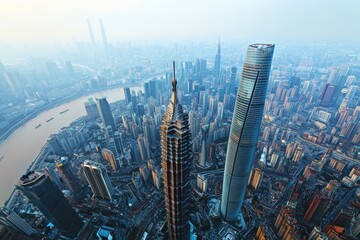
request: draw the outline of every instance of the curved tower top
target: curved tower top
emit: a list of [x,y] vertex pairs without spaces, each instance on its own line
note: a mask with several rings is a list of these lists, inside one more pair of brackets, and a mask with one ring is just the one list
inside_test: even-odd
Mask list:
[[253,44],[248,47],[238,91],[236,101],[228,143],[224,173],[222,197],[221,210],[221,215],[228,221],[233,221],[238,218],[246,189],[256,147],[263,111],[274,49],[275,45],[271,44]]

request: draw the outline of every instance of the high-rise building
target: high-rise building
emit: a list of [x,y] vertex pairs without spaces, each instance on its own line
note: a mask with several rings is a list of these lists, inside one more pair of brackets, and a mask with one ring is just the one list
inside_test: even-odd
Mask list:
[[230,83],[228,87],[228,94],[234,94],[236,93],[235,88],[236,90],[236,82],[235,82],[236,80],[237,68],[234,66],[232,67],[231,68]]
[[92,98],[90,98],[87,100],[89,101],[84,103],[87,114],[87,118],[90,120],[95,120],[100,117],[99,112],[97,106],[95,102]]
[[105,53],[108,53],[108,44],[106,35],[104,26],[102,20],[103,19],[99,19],[100,29],[101,29],[101,33],[103,44],[104,49]]
[[97,103],[98,112],[99,112],[103,125],[103,126],[106,130],[107,126],[111,126],[112,131],[115,132],[116,130],[114,119],[112,114],[110,106],[106,98],[99,98],[101,99],[96,99]]
[[130,103],[132,99],[131,98],[131,93],[130,88],[126,87],[124,88],[125,98],[128,104]]
[[263,172],[258,168],[252,168],[250,174],[248,182],[248,185],[253,187],[255,190],[259,187],[263,177]]
[[64,196],[58,187],[51,181],[49,177],[42,173],[34,172],[32,171],[22,176],[20,180],[16,186],[44,215],[50,221],[66,235],[70,237],[76,237],[83,225],[82,221],[74,209],[70,205],[68,201]]
[[94,194],[94,198],[99,198],[105,200],[112,200],[112,196],[114,191],[107,173],[106,170],[103,165],[102,165],[98,163],[87,160],[82,164],[82,165],[85,176]]
[[221,214],[227,221],[233,221],[237,219],[242,204],[255,151],[263,112],[268,81],[270,73],[272,58],[275,44],[254,44],[249,46],[244,63],[242,75],[238,91],[229,138],[225,166],[222,195]]
[[190,171],[190,158],[191,154],[190,137],[188,118],[188,114],[184,113],[183,108],[177,97],[177,81],[175,77],[175,62],[173,62],[173,69],[172,92],[170,102],[167,111],[163,117],[162,124],[160,127],[161,137],[162,159],[163,178],[165,199],[166,215],[169,236],[169,240],[189,239],[190,230],[188,221],[189,219],[189,215],[188,200],[190,196],[190,185],[189,181]]
[[322,190],[322,191],[315,194],[312,199],[304,215],[304,222],[308,224],[317,224],[320,219],[327,210],[329,206],[330,202],[329,194],[327,190]]
[[206,125],[201,128],[202,136],[201,150],[199,160],[199,165],[202,167],[206,167],[207,165],[209,153],[209,142],[208,144],[209,127],[210,126]]
[[0,209],[0,223],[1,223],[8,226],[18,232],[20,232],[28,236],[34,235],[38,232],[34,229],[24,220],[16,213],[10,209],[9,209],[5,207]]
[[217,52],[215,57],[214,66],[214,76],[218,77],[220,73],[220,69],[221,57],[221,52],[220,37],[218,43],[217,48]]
[[92,47],[95,48],[96,43],[95,40],[91,24],[89,19],[87,19],[87,23],[90,37]]
[[116,172],[118,165],[116,159],[112,151],[108,149],[104,148],[101,150],[103,158],[107,160],[110,164],[114,172],[115,170]]
[[73,171],[73,168],[70,162],[68,157],[61,157],[61,159],[60,160],[56,162],[56,167],[62,178],[65,183],[71,192],[75,195],[77,195],[81,193],[82,192],[82,188],[80,184],[80,182],[76,175]]

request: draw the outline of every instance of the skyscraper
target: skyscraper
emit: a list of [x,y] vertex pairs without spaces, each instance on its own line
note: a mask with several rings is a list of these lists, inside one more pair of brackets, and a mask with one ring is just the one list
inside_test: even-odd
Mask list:
[[69,158],[65,157],[63,157],[58,161],[56,163],[56,167],[62,178],[65,183],[70,191],[75,195],[77,195],[81,194],[82,190],[79,179],[77,177],[73,171],[73,166],[72,168],[70,161],[69,163]]
[[106,54],[108,51],[108,44],[106,35],[104,26],[103,25],[102,19],[99,19],[99,21],[101,32],[103,44],[104,50]]
[[87,114],[87,118],[90,120],[95,120],[100,117],[99,112],[97,108],[97,106],[93,98],[89,98],[87,103],[86,101],[84,104]]
[[163,116],[162,125],[160,126],[161,136],[162,160],[163,178],[165,199],[166,215],[169,237],[170,240],[189,239],[189,225],[188,221],[189,217],[188,200],[190,193],[190,186],[189,182],[190,170],[190,160],[191,152],[188,116],[183,110],[182,106],[179,102],[177,96],[177,81],[175,77],[175,62],[173,62],[173,69],[172,92],[170,102],[167,111]]
[[44,214],[46,218],[50,221],[66,235],[70,237],[75,237],[83,226],[83,222],[82,221],[74,209],[70,205],[68,201],[64,196],[58,187],[51,181],[49,177],[42,173],[34,172],[32,171],[22,176],[16,187],[23,192],[24,195]]
[[225,166],[223,184],[221,210],[221,214],[227,222],[236,220],[239,214],[243,200],[256,147],[263,110],[274,48],[274,44],[253,44],[248,47],[247,54],[244,63],[242,75],[238,91],[232,122],[228,144]]
[[104,200],[112,200],[113,191],[114,191],[107,173],[105,169],[101,164],[87,160],[82,164],[82,165],[85,176],[94,194],[94,197],[96,197],[100,198]]
[[220,73],[220,68],[221,56],[221,52],[220,37],[219,38],[219,39],[217,47],[217,52],[215,57],[214,66],[214,76],[218,77]]
[[20,232],[28,236],[34,235],[38,232],[34,229],[24,220],[16,213],[10,209],[4,207],[0,209],[0,223],[4,223],[3,224],[8,226],[18,232]]
[[87,23],[90,37],[91,43],[93,48],[95,48],[96,43],[95,40],[91,24],[89,19],[87,19]]
[[111,126],[112,131],[115,132],[116,130],[114,119],[112,114],[111,109],[107,100],[105,99],[107,98],[99,98],[101,99],[96,99],[97,103],[98,112],[99,112],[101,119],[105,129],[108,127],[106,126]]
[[131,102],[131,95],[130,88],[126,87],[124,89],[125,98],[128,104]]

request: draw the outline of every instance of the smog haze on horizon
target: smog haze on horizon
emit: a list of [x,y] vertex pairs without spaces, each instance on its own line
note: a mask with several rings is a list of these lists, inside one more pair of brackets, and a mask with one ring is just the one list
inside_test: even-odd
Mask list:
[[[293,41],[342,40],[360,41],[360,31],[357,25],[360,21],[360,16],[357,11],[360,7],[360,2],[355,0],[344,1],[326,0],[313,1],[309,0],[301,1],[275,0],[238,1],[234,0],[224,1],[203,0],[195,1],[176,1],[154,0],[150,1],[138,0],[103,1],[85,0],[73,1],[67,0],[63,1],[57,0],[52,1],[36,0],[29,1],[19,0],[0,0],[0,45],[44,44],[59,43],[78,41],[89,41],[86,19],[94,23],[102,18],[106,27],[110,41],[172,41],[183,40],[187,41],[212,40],[220,34],[222,38],[232,40],[245,39],[269,41],[289,40]],[[99,28],[94,28],[94,32],[99,32]]]

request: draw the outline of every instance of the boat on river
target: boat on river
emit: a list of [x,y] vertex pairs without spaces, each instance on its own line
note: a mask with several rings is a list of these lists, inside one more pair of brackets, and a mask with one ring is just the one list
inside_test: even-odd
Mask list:
[[49,122],[53,120],[55,118],[53,117],[45,121],[48,122]]
[[70,110],[68,109],[65,110],[60,112],[60,114],[62,114]]

